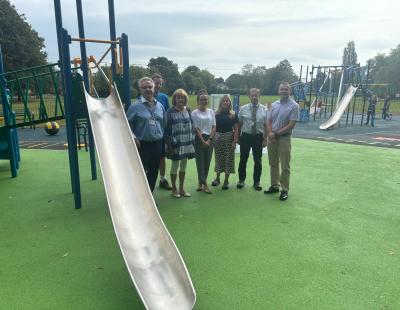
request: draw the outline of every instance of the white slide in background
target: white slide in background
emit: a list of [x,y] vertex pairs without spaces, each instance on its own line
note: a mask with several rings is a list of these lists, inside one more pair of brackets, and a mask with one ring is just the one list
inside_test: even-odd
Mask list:
[[110,212],[116,236],[124,259],[132,280],[146,308],[153,310],[185,310],[193,308],[196,300],[196,294],[189,274],[182,258],[173,240],[165,226],[159,214],[152,195],[147,183],[146,178],[134,140],[119,95],[114,87],[109,97],[102,99],[96,99],[92,97],[85,91],[86,100],[101,169]]
[[351,100],[355,94],[358,88],[351,85],[350,85],[347,90],[345,94],[340,101],[336,109],[330,118],[325,122],[321,124],[319,128],[322,130],[324,130],[328,129],[336,124],[340,119],[348,106],[349,105]]

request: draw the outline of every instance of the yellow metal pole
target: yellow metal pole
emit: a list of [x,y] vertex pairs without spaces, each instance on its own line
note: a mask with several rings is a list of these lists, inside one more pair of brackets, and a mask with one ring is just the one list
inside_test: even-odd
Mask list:
[[111,94],[113,82],[112,71],[110,67],[109,78],[109,91]]

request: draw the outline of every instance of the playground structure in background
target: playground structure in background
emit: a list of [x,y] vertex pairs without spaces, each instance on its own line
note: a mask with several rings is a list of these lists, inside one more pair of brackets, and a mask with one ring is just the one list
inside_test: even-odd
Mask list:
[[0,159],[5,159],[10,161],[11,173],[12,177],[16,177],[19,166],[20,157],[17,128],[28,126],[34,129],[36,124],[62,119],[65,117],[61,98],[60,71],[57,64],[51,64],[7,72],[4,72],[2,57],[0,47],[0,91],[2,107],[0,111]]
[[[337,121],[327,128],[323,127],[326,129],[333,127],[337,122],[339,126],[352,124],[353,125],[359,123],[362,127],[368,108],[369,100],[374,93],[371,89],[378,86],[385,86],[388,95],[390,92],[390,84],[371,84],[369,78],[369,63],[366,67],[358,64],[351,66],[318,66],[306,67],[305,79],[302,76],[303,66],[300,70],[299,80],[291,84],[294,97],[300,106],[300,122],[306,122],[333,118]],[[351,96],[344,96],[352,87],[356,87],[356,91],[351,91]]]

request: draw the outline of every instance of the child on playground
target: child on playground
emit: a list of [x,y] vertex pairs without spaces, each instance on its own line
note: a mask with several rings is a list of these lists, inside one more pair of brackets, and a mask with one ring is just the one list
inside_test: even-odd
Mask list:
[[368,125],[369,123],[370,118],[371,120],[371,127],[375,127],[374,126],[375,115],[376,105],[378,101],[378,97],[375,95],[373,95],[369,100],[369,104],[367,114],[367,119],[365,125]]
[[321,111],[322,105],[322,100],[320,99],[318,99],[316,103],[316,115],[319,115]]
[[390,119],[391,115],[389,113],[390,100],[390,96],[388,95],[386,95],[384,101],[384,105],[382,111],[382,119],[384,119],[385,120]]

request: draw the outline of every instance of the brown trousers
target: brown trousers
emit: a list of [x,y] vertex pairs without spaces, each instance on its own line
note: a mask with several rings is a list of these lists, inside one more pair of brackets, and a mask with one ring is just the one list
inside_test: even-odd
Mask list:
[[291,134],[286,136],[279,136],[276,142],[268,143],[268,156],[270,168],[271,186],[277,187],[281,186],[282,191],[289,192],[290,170],[291,148]]

